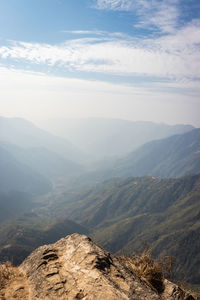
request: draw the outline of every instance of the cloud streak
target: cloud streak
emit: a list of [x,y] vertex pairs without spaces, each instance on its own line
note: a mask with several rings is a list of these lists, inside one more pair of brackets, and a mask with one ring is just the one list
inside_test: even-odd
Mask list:
[[183,78],[194,79],[200,77],[200,46],[200,22],[192,22],[174,33],[163,36],[159,38],[141,40],[139,39],[127,38],[123,35],[118,37],[116,33],[93,37],[85,37],[78,39],[74,39],[58,45],[41,44],[37,43],[15,42],[8,46],[4,46],[0,47],[0,56],[4,59],[10,59],[13,61],[22,61],[28,63],[45,65],[51,67],[56,66],[60,68],[75,71],[79,71],[109,74],[133,76],[146,76],[178,80],[182,80]]
[[98,9],[102,9],[115,10],[129,10],[133,8],[133,2],[130,0],[97,0],[95,7]]

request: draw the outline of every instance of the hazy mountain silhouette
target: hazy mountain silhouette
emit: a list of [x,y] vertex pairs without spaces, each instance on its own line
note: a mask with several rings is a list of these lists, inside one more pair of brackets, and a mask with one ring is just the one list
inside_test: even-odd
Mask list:
[[55,152],[53,152],[46,148],[42,147],[23,148],[9,143],[1,143],[2,147],[8,151],[20,162],[27,165],[41,174],[46,177],[51,179],[55,179],[61,177],[70,177],[83,171],[83,167],[79,164],[65,158]]
[[198,128],[180,135],[176,135],[163,139],[149,142],[143,145],[123,158],[105,163],[98,164],[94,170],[84,174],[77,179],[80,183],[85,184],[99,182],[101,182],[108,178],[117,177],[142,176],[154,176],[166,178],[175,177],[179,177],[191,174],[196,174],[200,173],[200,129]]
[[98,119],[93,118],[89,119],[55,119],[47,121],[41,123],[43,127],[55,134],[68,139],[75,145],[84,151],[98,158],[102,158],[108,156],[121,156],[135,149],[145,143],[153,140],[167,137],[176,134],[180,134],[194,129],[194,127],[190,125],[176,125],[172,126],[164,124],[158,124],[151,122],[135,122],[117,119]]
[[51,190],[51,183],[43,176],[28,166],[20,162],[10,153],[0,146],[0,190],[17,190],[35,194],[42,194],[46,193]]
[[7,142],[17,145],[21,147],[44,147],[54,152],[58,153],[64,157],[70,160],[80,161],[85,155],[68,141],[66,139],[55,136],[52,134],[35,126],[34,124],[24,119],[20,118],[10,118],[0,117],[0,141]]
[[116,164],[116,172],[118,175],[129,176],[140,176],[149,175],[161,177],[178,177],[190,174],[195,174],[200,173],[200,129],[198,128],[186,133],[181,135],[177,135],[164,139],[150,142],[142,146],[138,149],[130,154],[124,159],[123,159]]

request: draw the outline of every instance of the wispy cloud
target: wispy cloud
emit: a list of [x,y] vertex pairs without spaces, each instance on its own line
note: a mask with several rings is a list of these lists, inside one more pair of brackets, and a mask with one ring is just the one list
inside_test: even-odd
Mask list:
[[157,28],[162,32],[171,32],[177,27],[178,23],[179,13],[179,9],[178,5],[180,0],[121,0],[97,0],[95,8],[103,10],[127,11],[132,11],[139,17],[139,21],[133,26],[140,27],[145,27],[149,29]]
[[62,30],[61,32],[65,33],[69,33],[75,35],[79,35],[92,36],[111,37],[115,38],[116,37],[126,38],[130,37],[126,34],[121,32],[111,32],[100,30]]
[[0,47],[0,56],[4,59],[10,58],[13,61],[21,61],[34,64],[43,64],[51,67],[56,65],[57,67],[75,71],[96,72],[121,75],[152,76],[179,80],[183,78],[200,78],[200,23],[193,22],[175,32],[158,38],[142,40],[109,34],[101,36],[91,37],[86,37],[70,40],[64,43],[56,45],[34,43],[18,42],[14,42],[8,46],[4,46]]
[[101,9],[118,10],[130,10],[133,6],[133,1],[129,0],[97,0],[96,3],[96,7],[97,9]]
[[105,33],[105,31],[97,30],[62,30],[63,33],[69,33],[77,35],[101,35]]

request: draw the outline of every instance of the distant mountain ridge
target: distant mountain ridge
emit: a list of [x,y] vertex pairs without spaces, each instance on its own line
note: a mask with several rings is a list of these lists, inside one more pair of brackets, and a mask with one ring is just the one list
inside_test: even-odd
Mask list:
[[196,128],[186,133],[172,136],[164,139],[148,142],[126,156],[125,156],[120,159],[116,159],[106,163],[102,162],[102,167],[100,164],[93,170],[79,177],[77,181],[83,184],[94,183],[98,183],[113,177],[119,177],[124,178],[134,176],[153,176],[163,178],[176,178],[192,174],[200,174],[200,128]]
[[11,190],[16,190],[36,194],[36,195],[41,194],[48,193],[51,189],[51,182],[39,173],[30,167],[17,160],[13,155],[2,147],[0,142],[0,190],[8,191]]
[[86,155],[80,151],[77,147],[73,146],[70,142],[63,138],[58,137],[46,131],[39,128],[29,121],[21,118],[10,118],[0,117],[0,142],[7,142],[22,147],[26,148],[39,147],[43,147],[48,149],[59,154],[67,159],[71,160],[80,161]]
[[0,146],[4,149],[8,151],[18,161],[28,166],[38,172],[44,176],[49,179],[55,179],[63,176],[65,177],[69,177],[79,173],[83,172],[83,166],[63,157],[55,152],[52,151],[44,147],[38,147],[24,148],[8,143],[1,143],[0,141]]
[[34,193],[48,193],[51,189],[51,180],[62,176],[67,178],[83,171],[83,166],[77,161],[81,161],[85,155],[70,143],[66,140],[55,136],[37,127],[29,121],[19,118],[8,118],[0,117],[0,180],[1,178],[0,189],[5,190],[16,190]]
[[116,169],[115,171],[117,175],[122,176],[142,176],[149,175],[161,177],[179,177],[191,174],[196,174],[200,173],[200,127],[189,132],[179,135],[172,136],[161,140],[155,141],[150,142],[142,146],[114,165]]
[[40,123],[42,127],[57,135],[67,139],[82,150],[99,159],[106,157],[117,156],[121,156],[129,153],[143,144],[156,139],[159,139],[174,135],[183,133],[194,129],[194,127],[190,125],[175,125],[159,124],[151,122],[137,121],[138,122],[116,119],[111,119],[91,118],[89,119],[55,119]]

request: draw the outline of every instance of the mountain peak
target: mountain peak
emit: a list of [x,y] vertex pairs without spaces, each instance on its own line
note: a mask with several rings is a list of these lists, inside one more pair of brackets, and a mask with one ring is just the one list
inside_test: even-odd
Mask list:
[[166,300],[176,299],[191,300],[195,298],[185,293],[177,286],[163,279],[163,291],[159,294],[136,276],[131,268],[120,258],[111,254],[97,245],[88,237],[84,235],[73,234],[61,239],[54,244],[45,245],[35,250],[19,267],[14,269],[16,276],[12,276],[8,284],[2,287],[0,294],[5,299],[28,299],[33,300],[38,299],[42,300],[59,299],[99,299],[120,300],[124,299],[143,300],[157,300],[161,299]]

